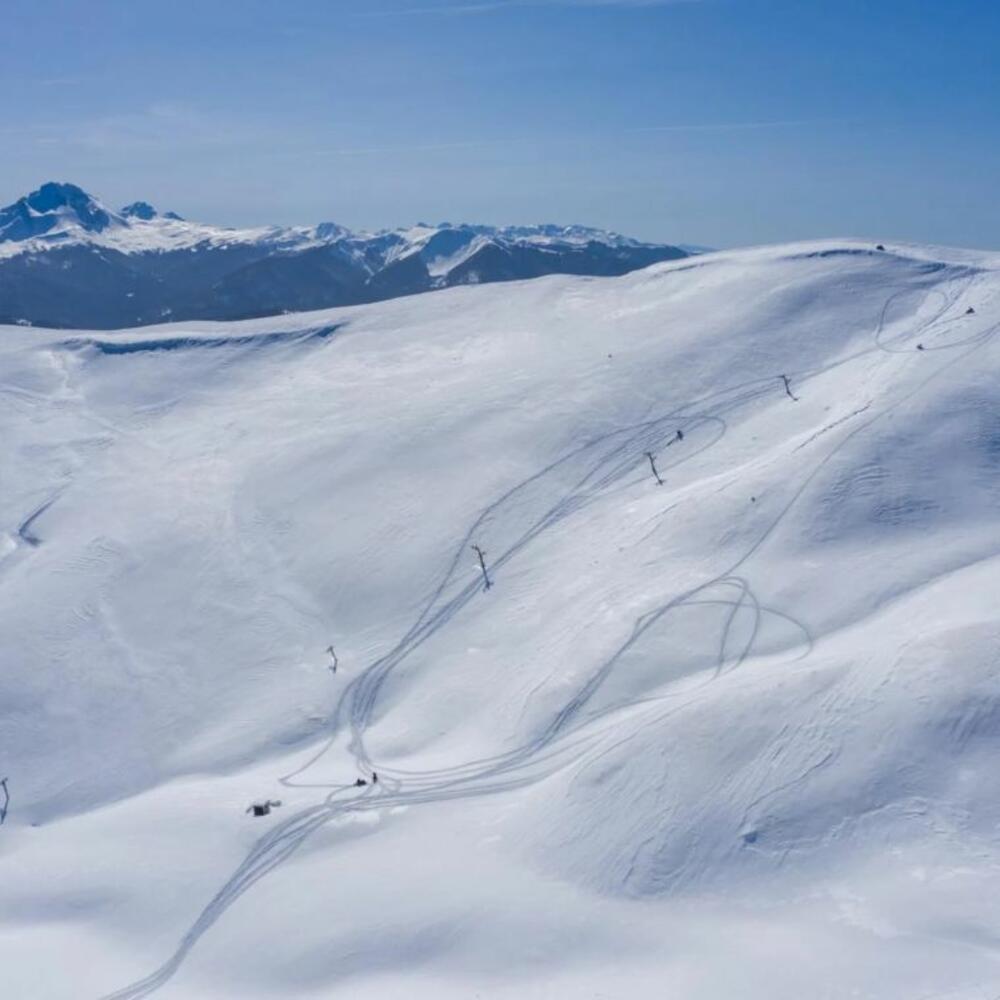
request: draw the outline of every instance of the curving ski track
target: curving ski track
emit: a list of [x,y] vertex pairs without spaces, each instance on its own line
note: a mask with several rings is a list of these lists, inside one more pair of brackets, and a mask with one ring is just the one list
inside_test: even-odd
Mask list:
[[[623,736],[600,723],[622,709],[619,705],[586,715],[582,712],[625,654],[672,612],[684,607],[707,605],[728,608],[717,642],[716,668],[686,696],[741,666],[753,652],[763,617],[771,614],[787,622],[801,633],[806,657],[814,644],[807,626],[782,611],[760,605],[746,576],[739,573],[774,533],[825,466],[851,441],[920,393],[929,384],[985,346],[1000,329],[996,324],[972,335],[932,346],[936,351],[963,349],[908,391],[849,431],[802,478],[782,508],[738,559],[712,577],[644,613],[634,622],[630,635],[557,712],[536,738],[515,750],[448,768],[415,772],[379,767],[380,781],[350,798],[341,797],[356,786],[294,783],[326,754],[341,731],[351,731],[350,748],[362,773],[370,773],[373,765],[363,741],[382,686],[395,667],[483,592],[479,578],[467,579],[463,559],[471,539],[482,538],[501,513],[522,506],[538,508],[520,535],[492,542],[491,570],[500,570],[542,533],[615,489],[630,488],[647,479],[644,453],[665,447],[679,427],[685,432],[684,447],[665,452],[663,475],[716,444],[728,430],[723,415],[776,392],[773,377],[755,379],[715,392],[655,418],[605,434],[586,443],[514,486],[482,511],[456,545],[453,558],[414,623],[393,648],[347,685],[334,712],[329,740],[300,767],[279,779],[283,784],[329,790],[318,804],[301,810],[264,834],[187,930],[168,959],[147,977],[105,996],[102,1000],[135,1000],[153,994],[175,974],[192,948],[237,899],[294,853],[309,836],[338,816],[398,805],[413,805],[499,793],[535,782],[596,745],[610,733],[615,747],[678,710],[685,702],[657,712]],[[966,272],[964,285],[951,297],[932,289],[943,304],[915,328],[885,339],[886,318],[894,302],[911,289],[889,295],[878,319],[871,346],[822,367],[792,372],[800,384],[872,353],[913,353],[918,336],[947,334],[962,317],[943,319],[976,277]],[[733,640],[735,623],[745,612],[752,624],[744,638]],[[752,809],[779,790],[771,788],[747,807],[746,822]],[[810,765],[801,778],[831,762],[829,755]],[[563,476],[570,482],[560,490],[547,485]],[[642,700],[657,703],[671,699],[670,694]],[[870,403],[844,420],[870,411]],[[707,432],[700,444],[698,430]],[[727,600],[718,591],[733,593]]]

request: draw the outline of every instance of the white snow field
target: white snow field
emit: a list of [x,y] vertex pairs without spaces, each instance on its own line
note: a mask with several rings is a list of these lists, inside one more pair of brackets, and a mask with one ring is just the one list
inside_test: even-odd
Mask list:
[[[0,837],[0,995],[13,1000],[180,998],[747,1000],[994,1000],[1000,983],[1000,255],[834,240],[706,255],[613,279],[558,278],[451,290],[369,306],[227,324],[190,323],[107,334],[4,328],[0,336],[0,767],[11,799]],[[258,819],[244,810],[264,799],[282,803]],[[485,590],[473,545],[483,548],[491,587]]]

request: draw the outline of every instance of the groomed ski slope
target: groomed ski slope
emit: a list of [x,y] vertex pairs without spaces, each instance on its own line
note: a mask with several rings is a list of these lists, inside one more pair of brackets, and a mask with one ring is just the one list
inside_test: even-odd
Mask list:
[[[1000,255],[833,241],[712,254],[613,279],[560,278],[460,289],[369,306],[230,324],[185,324],[111,333],[0,329],[0,777],[7,775],[11,807],[0,833],[0,979],[9,998],[350,998],[688,1000],[993,1000],[1000,982]],[[485,591],[472,545],[482,547],[493,586]],[[243,810],[266,798],[283,804],[257,819]]]

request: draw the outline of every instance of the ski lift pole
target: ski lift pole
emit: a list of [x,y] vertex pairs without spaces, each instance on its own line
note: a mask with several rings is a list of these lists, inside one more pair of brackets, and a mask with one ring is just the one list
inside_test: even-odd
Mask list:
[[658,472],[655,461],[655,458],[652,452],[647,451],[645,454],[649,461],[652,472],[656,480],[658,485],[662,486],[664,483]]
[[794,401],[798,401],[798,397],[793,394],[790,388],[790,384],[787,375],[783,374],[780,377],[783,382],[785,391],[788,396]]
[[485,559],[485,553],[477,544],[470,547],[476,552],[478,559],[484,582],[484,590],[490,590],[492,583],[488,574]]

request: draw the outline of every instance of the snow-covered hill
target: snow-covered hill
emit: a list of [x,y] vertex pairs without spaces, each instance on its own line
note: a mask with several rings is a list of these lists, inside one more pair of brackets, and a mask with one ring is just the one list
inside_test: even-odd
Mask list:
[[513,280],[555,273],[619,275],[660,261],[690,256],[689,252],[673,246],[647,244],[613,233],[576,226],[498,227],[444,224],[358,234],[329,221],[313,226],[231,229],[190,222],[171,212],[161,214],[147,202],[137,201],[116,212],[75,185],[49,182],[0,211],[0,322],[53,327],[82,326],[108,328],[138,325],[170,319],[234,319],[381,300],[449,286]]
[[[0,834],[0,967],[9,997],[347,998],[694,1000],[838,998],[989,1000],[1000,988],[1000,255],[841,241],[712,254],[614,278],[559,277],[244,323],[187,323],[114,333],[0,329],[0,766],[11,800]],[[281,801],[258,819],[249,804]],[[485,552],[486,590],[474,546]]]

